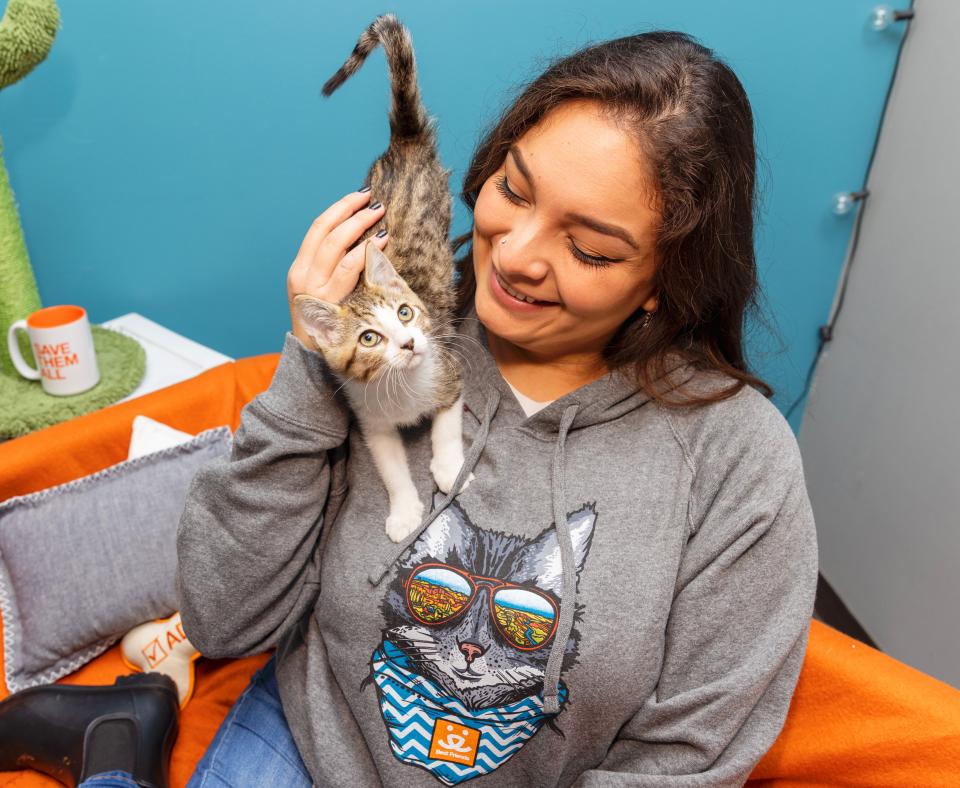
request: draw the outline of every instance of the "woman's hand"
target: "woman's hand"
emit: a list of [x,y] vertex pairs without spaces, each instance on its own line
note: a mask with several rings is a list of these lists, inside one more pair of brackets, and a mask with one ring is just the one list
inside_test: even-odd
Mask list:
[[[288,272],[287,283],[288,299],[293,333],[307,346],[311,346],[310,341],[295,313],[293,301],[297,294],[307,294],[322,300],[337,303],[345,298],[354,290],[364,266],[365,243],[350,249],[366,231],[383,217],[385,209],[377,200],[372,203],[370,191],[349,193],[332,205],[313,221]],[[382,250],[387,242],[387,235],[369,239]]]

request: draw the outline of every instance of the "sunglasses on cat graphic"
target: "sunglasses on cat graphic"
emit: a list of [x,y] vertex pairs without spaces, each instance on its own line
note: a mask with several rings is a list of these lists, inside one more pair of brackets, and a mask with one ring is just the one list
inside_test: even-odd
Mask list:
[[556,602],[548,595],[538,590],[488,577],[474,575],[454,567],[438,563],[428,563],[417,566],[404,583],[408,609],[415,619],[425,625],[447,624],[465,612],[475,599],[481,585],[489,588],[490,611],[495,625],[501,636],[513,647],[529,652],[543,647],[553,638],[557,624],[558,610]]

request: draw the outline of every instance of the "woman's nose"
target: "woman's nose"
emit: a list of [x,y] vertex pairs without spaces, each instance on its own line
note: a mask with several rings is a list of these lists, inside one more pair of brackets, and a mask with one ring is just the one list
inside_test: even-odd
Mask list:
[[542,245],[536,235],[531,233],[526,233],[521,230],[514,230],[501,237],[499,244],[499,269],[502,273],[534,280],[541,280],[546,274],[549,267],[542,253]]

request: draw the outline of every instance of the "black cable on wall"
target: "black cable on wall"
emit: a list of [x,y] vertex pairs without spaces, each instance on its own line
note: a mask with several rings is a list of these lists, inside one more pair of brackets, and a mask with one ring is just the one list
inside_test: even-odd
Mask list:
[[795,410],[805,399],[809,393],[816,367],[826,344],[832,340],[835,328],[844,300],[850,273],[854,260],[859,239],[862,220],[869,194],[867,185],[875,157],[892,90],[900,63],[904,43],[909,32],[910,24],[909,20],[913,18],[913,8],[914,0],[910,0],[910,9],[909,16],[905,15],[901,16],[906,25],[900,40],[893,71],[884,100],[880,121],[868,162],[863,186],[860,192],[862,204],[857,211],[847,263],[843,271],[837,299],[831,315],[826,324],[820,326],[818,330],[818,346],[808,371],[803,389],[784,415],[789,420]]

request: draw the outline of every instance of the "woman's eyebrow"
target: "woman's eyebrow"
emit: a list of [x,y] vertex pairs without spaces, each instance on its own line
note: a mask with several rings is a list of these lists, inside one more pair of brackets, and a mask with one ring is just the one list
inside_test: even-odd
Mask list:
[[[641,248],[628,231],[618,226],[605,223],[593,218],[574,212],[567,212],[564,219],[581,224],[599,233],[612,236],[622,240],[636,250]],[[527,181],[532,184],[533,178],[518,148],[515,144],[509,148],[508,152],[512,157],[518,169]]]
[[565,215],[565,219],[581,224],[599,233],[609,235],[621,239],[634,249],[639,250],[639,245],[627,231],[619,226],[607,224],[588,216],[576,213],[569,212]]
[[514,145],[509,148],[508,153],[512,155],[515,163],[521,173],[528,182],[532,182],[533,178],[517,146]]

